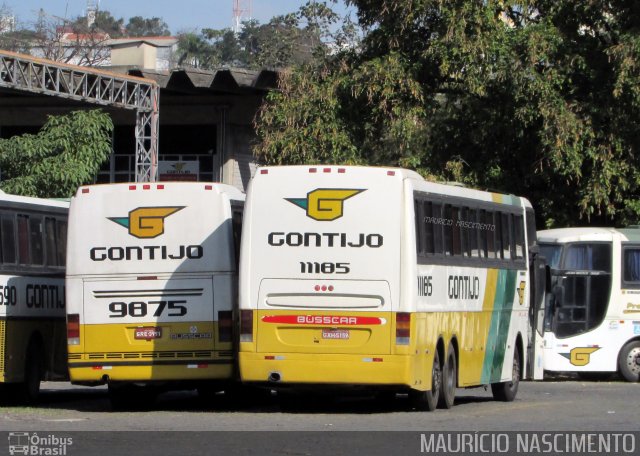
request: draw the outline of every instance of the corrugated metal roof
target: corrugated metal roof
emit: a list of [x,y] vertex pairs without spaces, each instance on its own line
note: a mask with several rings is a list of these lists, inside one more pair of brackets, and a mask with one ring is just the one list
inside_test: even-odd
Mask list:
[[142,69],[130,69],[126,72],[132,76],[137,76],[156,81],[161,89],[189,92],[195,90],[204,90],[238,92],[247,90],[252,91],[256,90],[263,91],[277,89],[278,72],[274,70],[266,69],[256,71],[244,69],[221,69],[212,71],[196,69],[177,68],[166,72]]

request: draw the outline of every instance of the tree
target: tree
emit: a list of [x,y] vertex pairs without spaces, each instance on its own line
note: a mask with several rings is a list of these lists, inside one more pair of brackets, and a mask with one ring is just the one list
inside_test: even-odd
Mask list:
[[149,18],[144,18],[140,16],[135,16],[130,18],[125,28],[127,36],[132,37],[159,36],[168,36],[171,34],[168,26],[162,19],[157,17]]
[[255,150],[257,157],[268,163],[292,163],[336,161],[408,166],[434,178],[459,180],[470,184],[529,196],[546,225],[594,223],[621,224],[637,221],[640,214],[639,136],[637,132],[640,109],[640,7],[635,2],[595,0],[586,4],[566,0],[510,1],[504,0],[445,2],[434,0],[348,0],[356,8],[364,36],[359,46],[327,58],[323,66],[298,68],[282,79],[281,91],[270,94],[256,121],[260,142]]
[[20,195],[38,197],[71,197],[79,186],[93,181],[101,165],[111,154],[111,135],[113,125],[109,115],[98,110],[90,111],[76,111],[64,116],[51,116],[38,134],[27,134],[6,139],[0,139],[0,168],[2,172],[2,180],[0,188],[6,192]]
[[[109,57],[109,50],[106,45],[111,36],[95,26],[89,26],[85,17],[79,17],[72,21],[50,15],[41,9],[39,13],[37,22],[34,26],[34,37],[29,46],[30,53],[35,56],[65,63],[88,66],[98,65],[106,61]],[[102,19],[106,21],[107,15],[102,15]]]
[[324,2],[310,1],[295,13],[274,17],[265,25],[253,20],[243,22],[241,31],[236,35],[231,29],[203,29],[200,34],[186,33],[179,36],[179,45],[180,61],[184,64],[206,69],[211,69],[228,66],[256,69],[267,67],[284,68],[311,62],[323,57],[330,52],[325,40],[329,35],[330,26],[339,18]]

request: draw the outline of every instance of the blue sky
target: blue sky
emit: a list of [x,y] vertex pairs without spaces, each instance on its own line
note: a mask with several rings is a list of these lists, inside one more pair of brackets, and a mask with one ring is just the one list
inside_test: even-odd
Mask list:
[[[197,31],[206,27],[217,29],[230,28],[233,24],[233,0],[89,0],[94,4],[99,3],[100,9],[110,11],[115,18],[124,18],[126,23],[129,18],[135,16],[141,16],[146,18],[161,17],[169,26],[173,34],[183,31]],[[12,11],[19,23],[28,24],[35,22],[38,12],[41,8],[49,14],[67,18],[74,18],[85,13],[88,0],[4,0],[0,0],[0,5],[4,4]],[[274,16],[294,12],[301,6],[305,4],[307,0],[243,0],[243,4],[252,4],[252,18],[257,20],[261,23],[266,23]],[[343,15],[346,10],[340,1],[339,6],[332,8]]]

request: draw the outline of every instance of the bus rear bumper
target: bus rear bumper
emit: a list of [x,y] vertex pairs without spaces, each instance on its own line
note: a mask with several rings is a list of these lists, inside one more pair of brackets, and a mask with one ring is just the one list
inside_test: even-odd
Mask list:
[[69,363],[70,381],[74,383],[102,384],[113,381],[139,382],[156,381],[208,380],[213,379],[233,379],[233,361],[227,360],[214,363],[209,363],[201,361],[196,361],[178,364],[156,365],[132,365],[128,363]]
[[248,383],[254,383],[269,384],[275,387],[279,386],[304,384],[382,386],[394,385],[412,387],[410,357],[403,355],[334,354],[302,354],[280,353],[276,354],[264,353],[240,352],[239,358],[241,381]]

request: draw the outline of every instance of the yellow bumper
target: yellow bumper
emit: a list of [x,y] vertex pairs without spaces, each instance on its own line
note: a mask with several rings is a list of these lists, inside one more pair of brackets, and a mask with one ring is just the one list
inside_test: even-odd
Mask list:
[[113,381],[131,381],[135,382],[154,381],[175,381],[221,379],[233,379],[233,360],[219,361],[214,364],[195,360],[179,364],[165,365],[160,364],[142,365],[128,365],[124,363],[103,363],[91,365],[87,363],[69,363],[69,369],[71,382],[102,382],[106,380]]
[[403,355],[308,354],[279,354],[244,352],[240,352],[239,359],[241,378],[243,382],[269,382],[270,375],[277,373],[280,379],[279,384],[298,384],[302,383],[315,384],[355,385],[404,385],[408,387],[413,387],[412,380],[411,357]]

